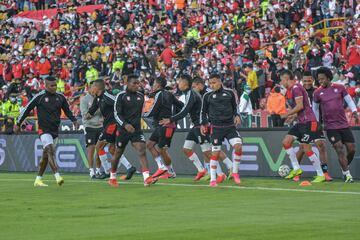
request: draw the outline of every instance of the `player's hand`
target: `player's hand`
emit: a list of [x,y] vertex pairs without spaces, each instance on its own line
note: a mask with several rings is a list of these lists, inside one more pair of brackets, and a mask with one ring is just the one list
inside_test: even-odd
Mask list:
[[359,117],[358,112],[353,112],[353,116],[355,120],[355,124],[358,125],[359,123]]
[[165,126],[163,125],[167,125],[171,123],[170,119],[166,118],[161,120],[160,119],[159,124]]
[[21,129],[20,128],[18,125],[14,125],[14,132],[15,134],[19,134]]
[[92,118],[93,116],[89,113],[88,112],[85,116],[85,119],[88,120]]
[[200,127],[200,131],[203,136],[207,136],[206,135],[208,131],[208,127],[203,125]]
[[130,124],[126,124],[125,127],[126,130],[130,133],[134,133],[135,132],[135,128]]
[[73,121],[73,123],[75,130],[78,130],[80,125],[79,124],[76,120],[74,123]]
[[241,121],[241,120],[239,116],[236,116],[234,119],[234,123],[236,126],[240,125]]

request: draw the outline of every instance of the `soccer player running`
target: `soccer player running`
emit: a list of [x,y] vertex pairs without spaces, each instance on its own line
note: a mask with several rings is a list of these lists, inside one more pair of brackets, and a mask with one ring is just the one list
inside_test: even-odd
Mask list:
[[89,167],[89,173],[91,179],[96,179],[101,174],[100,170],[101,166],[101,162],[97,153],[96,162],[96,172],[94,171],[93,164],[94,166],[95,145],[97,142],[102,131],[103,122],[104,120],[100,110],[96,111],[94,115],[91,119],[87,119],[86,116],[96,96],[94,92],[93,81],[87,94],[80,99],[80,106],[81,114],[83,118],[83,124],[85,128],[84,131],[85,137],[85,141],[87,152],[87,156]]
[[235,183],[239,185],[241,181],[238,173],[242,152],[242,141],[240,135],[236,129],[236,125],[240,125],[240,117],[237,111],[237,98],[234,92],[231,90],[224,88],[220,77],[218,74],[211,74],[209,81],[210,88],[214,91],[209,92],[204,95],[200,114],[201,134],[205,136],[208,130],[208,123],[211,123],[211,131],[212,153],[210,164],[210,174],[211,178],[210,183],[211,187],[217,187],[216,175],[216,171],[221,150],[221,146],[224,139],[227,139],[234,149],[233,171],[232,175]]
[[[105,172],[105,173],[98,177],[100,179],[110,178],[110,175],[111,164],[108,160],[105,150],[106,145],[110,144],[109,151],[113,155],[115,150],[114,143],[115,145],[117,125],[114,114],[114,109],[115,97],[109,92],[105,90],[105,82],[102,80],[97,80],[92,83],[92,88],[96,97],[86,116],[86,119],[91,119],[99,108],[101,113],[104,116],[103,129],[100,135],[96,144],[96,149]],[[128,180],[132,178],[133,174],[136,172],[136,168],[131,165],[128,161],[125,156],[121,156],[121,163],[127,168],[127,172],[126,176],[123,180]]]
[[64,184],[64,179],[60,176],[56,162],[55,155],[55,141],[58,136],[60,122],[61,110],[63,110],[66,116],[73,122],[76,130],[79,126],[77,120],[70,111],[68,103],[64,95],[56,92],[57,86],[56,79],[52,77],[48,77],[45,81],[45,89],[33,97],[24,109],[18,118],[15,128],[15,133],[19,133],[21,124],[29,114],[33,108],[37,107],[38,121],[38,133],[43,146],[43,152],[41,161],[39,165],[39,169],[38,174],[34,183],[34,187],[44,187],[48,186],[42,180],[42,178],[48,164],[49,164],[54,174],[57,184],[60,186]]
[[281,85],[289,91],[292,109],[286,113],[281,115],[282,118],[287,118],[292,115],[297,114],[298,121],[289,131],[283,140],[283,146],[289,156],[293,169],[288,176],[284,177],[287,179],[292,179],[297,176],[300,176],[303,172],[296,157],[295,151],[293,147],[293,142],[298,139],[304,151],[312,163],[317,173],[317,175],[312,182],[317,183],[324,182],[325,178],[318,158],[312,150],[311,143],[320,139],[322,134],[321,127],[318,123],[311,107],[310,101],[306,91],[301,85],[295,82],[293,73],[289,70],[284,70],[280,73]]
[[[178,84],[179,90],[182,91],[185,96],[185,104],[182,110],[178,113],[174,115],[169,118],[163,119],[159,122],[162,126],[174,123],[184,118],[188,113],[194,126],[190,129],[186,138],[183,148],[184,153],[195,166],[197,168],[198,172],[193,181],[197,181],[204,177],[207,173],[207,170],[203,166],[199,159],[198,155],[192,150],[195,144],[200,144],[201,149],[204,155],[204,157],[208,162],[211,157],[211,151],[210,138],[208,134],[204,136],[200,133],[200,113],[202,101],[201,97],[199,93],[191,89],[192,84],[192,80],[191,76],[187,75],[183,75],[179,77]],[[223,182],[226,177],[224,173],[220,172],[222,173],[218,173],[219,177],[217,178],[218,183]],[[223,152],[221,152],[220,159],[227,159],[232,166],[231,160],[227,158]]]
[[[320,139],[317,139],[319,140],[315,142],[315,144],[319,151],[319,156],[321,164],[322,169],[324,173],[325,179],[327,181],[332,181],[332,179],[328,172],[328,158],[326,146],[326,140],[324,135],[322,134]],[[314,80],[310,71],[305,71],[303,74],[302,80],[303,86],[307,93],[309,98],[311,104],[313,101],[313,97],[314,93],[317,88],[314,87]],[[301,144],[300,147],[296,154],[297,159],[299,163],[300,163],[305,153],[303,148]],[[301,176],[297,176],[292,179],[295,181],[299,181]],[[317,122],[320,122],[319,118]]]
[[[148,149],[157,163],[159,168],[153,175],[154,178],[161,176],[161,178],[175,178],[176,174],[173,169],[171,156],[169,154],[167,150],[171,145],[171,141],[176,127],[176,123],[170,123],[162,126],[159,122],[165,118],[170,118],[177,109],[181,109],[184,104],[180,101],[169,91],[165,90],[166,84],[166,78],[159,77],[154,81],[153,88],[153,94],[155,94],[154,102],[149,112],[144,113],[144,117],[148,118],[152,117],[154,121],[153,126],[154,124],[155,129],[149,139],[147,145]],[[165,167],[162,166],[162,160],[164,161]]]
[[122,156],[129,141],[131,141],[132,145],[137,152],[139,157],[145,186],[155,183],[158,179],[152,178],[149,174],[148,161],[146,155],[146,148],[145,137],[141,129],[141,120],[144,101],[144,95],[139,90],[140,86],[140,82],[137,76],[133,75],[129,75],[126,90],[119,93],[116,97],[114,107],[114,113],[117,124],[118,125],[116,137],[116,148],[112,160],[111,176],[109,182],[111,186],[117,187],[118,185],[116,178],[116,172],[120,157]]
[[[333,77],[331,70],[325,67],[322,67],[317,70],[317,75],[321,87],[316,90],[314,94],[313,107],[316,117],[319,118],[319,106],[324,123],[327,136],[338,156],[345,182],[350,183],[354,182],[354,181],[350,173],[349,166],[354,158],[355,152],[355,140],[348,123],[345,113],[344,106],[344,102],[346,102],[352,113],[357,125],[359,121],[358,113],[354,102],[347,92],[343,85],[334,84],[330,83]],[[347,154],[344,152],[346,147]]]

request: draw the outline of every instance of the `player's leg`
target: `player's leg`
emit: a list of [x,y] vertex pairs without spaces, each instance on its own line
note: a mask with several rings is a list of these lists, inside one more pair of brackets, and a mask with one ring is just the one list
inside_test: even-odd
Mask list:
[[95,171],[93,167],[94,161],[95,146],[94,144],[88,145],[88,143],[86,147],[87,151],[87,161],[88,159],[89,170],[90,178],[93,179],[95,178]]
[[161,127],[160,129],[158,143],[157,143],[160,156],[161,156],[168,171],[167,173],[160,177],[161,178],[175,178],[176,176],[174,169],[172,165],[172,159],[168,151],[171,145],[172,138],[174,133],[174,128],[165,127]]
[[322,138],[315,141],[315,144],[319,151],[319,156],[321,164],[321,167],[323,171],[326,181],[331,181],[333,180],[328,172],[328,156],[326,146],[326,140],[323,138]]
[[212,128],[211,131],[212,152],[212,153],[210,161],[210,186],[212,187],[216,187],[217,185],[217,170],[219,163],[218,163],[221,150],[221,145],[224,139],[225,134],[224,133],[223,129],[216,128]]
[[233,169],[233,164],[232,160],[228,158],[226,154],[225,155],[224,151],[221,151],[219,158],[225,165],[228,170],[229,174],[229,179],[232,178],[232,172],[233,174],[232,167]]
[[[42,178],[48,164],[48,157],[47,148],[45,151],[46,145],[43,149],[42,157],[40,162],[39,164],[39,168],[37,176],[35,181],[34,184],[35,187],[44,187],[49,186],[44,183],[43,184]],[[43,145],[44,147],[44,142]]]
[[[111,164],[108,160],[107,154],[106,153],[105,148],[108,143],[105,139],[102,139],[100,138],[95,147],[99,157],[101,164],[102,165],[104,170],[104,174],[98,178],[102,179],[107,178],[108,178],[110,173]],[[115,149],[110,147],[109,146],[109,151],[111,154],[111,151],[115,152]]]
[[[197,181],[201,179],[206,173],[206,171],[199,158],[197,154],[193,151],[194,145],[199,143],[202,144],[199,146],[203,146],[202,141],[200,143],[197,137],[195,131],[199,128],[192,128],[188,133],[182,149],[186,157],[193,163],[196,168],[198,172],[195,178],[194,177],[194,181]],[[209,150],[211,151],[211,147]]]
[[347,152],[347,156],[346,156],[348,163],[348,171],[343,175],[347,176],[345,178],[345,182],[349,182],[350,183],[354,182],[352,177],[350,173],[349,166],[353,160],[355,155],[356,149],[355,140],[353,135],[350,129],[349,128],[347,129],[342,130],[342,141],[344,142]]
[[[141,169],[143,175],[144,181],[144,185],[147,186],[151,184],[154,184],[157,180],[157,178],[152,178],[154,177],[150,176],[149,171],[148,160],[146,154],[146,148],[145,139],[141,133],[142,137],[141,136],[140,140],[136,139],[135,138],[135,142],[132,142],[132,145],[137,152],[139,157]],[[143,138],[144,140],[143,142],[142,140]]]
[[227,139],[234,150],[233,157],[233,163],[232,176],[234,180],[235,184],[239,185],[241,182],[239,172],[240,163],[242,155],[242,140],[240,135],[234,126],[233,128],[229,129],[229,131],[226,136],[226,140]]
[[288,179],[292,179],[297,176],[300,176],[302,173],[299,163],[297,159],[295,151],[293,147],[293,142],[298,138],[297,136],[299,135],[298,124],[297,124],[291,128],[288,133],[284,138],[282,142],[283,147],[288,155],[292,165],[293,170],[289,173],[290,174],[284,178]]
[[298,151],[296,153],[296,157],[300,165],[302,158],[303,158],[305,153],[302,145],[300,145]]
[[110,186],[117,187],[118,185],[116,178],[116,175],[119,162],[122,155],[125,149],[126,145],[118,147],[117,148],[116,146],[114,154],[112,155],[111,164],[111,169],[109,182],[108,182]]
[[321,167],[320,161],[317,155],[312,151],[312,147],[311,144],[307,143],[302,143],[305,154],[307,155],[310,161],[315,169],[317,173],[317,175],[313,181],[311,181],[316,183],[319,182],[323,182],[325,181],[325,177]]
[[166,173],[167,171],[167,169],[163,162],[159,152],[157,148],[156,147],[157,142],[158,144],[159,139],[159,135],[160,127],[157,127],[153,132],[150,137],[146,145],[147,148],[156,162],[158,167],[157,171],[151,176],[154,177],[158,177]]

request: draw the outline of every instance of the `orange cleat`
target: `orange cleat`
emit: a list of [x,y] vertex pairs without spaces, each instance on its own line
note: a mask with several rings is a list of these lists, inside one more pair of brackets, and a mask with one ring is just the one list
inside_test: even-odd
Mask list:
[[123,175],[119,177],[120,180],[125,181],[126,179],[126,175]]
[[166,173],[160,176],[159,179],[163,179],[176,178],[176,174],[174,173],[172,174],[168,172],[166,172]]
[[152,184],[155,184],[158,180],[158,178],[154,178],[150,176],[149,178],[148,176],[148,178],[144,180],[144,186],[148,186]]
[[113,187],[118,187],[118,183],[116,179],[110,179],[108,182],[109,185]]
[[224,174],[220,175],[219,175],[216,180],[217,183],[219,184],[225,181],[226,177],[226,175]]
[[295,182],[299,182],[300,180],[300,176],[299,175],[294,177],[293,178],[294,183]]
[[329,174],[327,171],[325,174],[324,172],[325,180],[325,181],[330,182],[328,181],[333,181],[333,179]]
[[195,178],[194,177],[194,181],[198,181],[202,178],[207,174],[207,170],[205,169],[202,171],[198,172]]
[[154,178],[164,175],[164,174],[168,171],[163,169],[159,169],[151,176]]
[[216,181],[211,181],[209,185],[211,187],[217,187],[218,185]]
[[240,185],[241,182],[240,177],[238,173],[232,173],[232,176],[234,181],[236,185]]

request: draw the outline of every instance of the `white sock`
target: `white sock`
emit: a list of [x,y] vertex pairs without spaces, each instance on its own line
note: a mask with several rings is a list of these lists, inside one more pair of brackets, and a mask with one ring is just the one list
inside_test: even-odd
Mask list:
[[205,162],[204,165],[205,169],[209,172],[207,173],[210,173],[210,163]]
[[149,171],[145,171],[143,172],[142,172],[144,180],[147,180],[145,179],[149,178]]
[[234,158],[233,165],[233,173],[238,173],[241,159],[241,153],[239,154],[240,153],[235,153],[234,151],[233,158]]
[[157,164],[159,169],[166,170],[167,169],[162,160],[161,156],[159,156],[155,158],[155,160]]
[[232,161],[227,157],[223,160],[223,162],[226,166],[228,170],[232,169],[233,165]]
[[350,173],[350,170],[344,171],[342,169],[342,173],[344,176],[351,177],[352,177]]
[[312,164],[316,171],[318,176],[324,176],[323,170],[322,170],[320,161],[316,154],[314,153],[311,154],[313,155],[308,156],[310,160],[312,163]]
[[96,173],[98,176],[101,172],[101,169],[100,168],[96,168]]
[[215,161],[217,162],[217,167],[216,172],[218,176],[223,175],[224,175],[224,174],[220,165],[219,161]]
[[105,172],[107,174],[109,173],[111,166],[111,165],[108,161],[106,153],[102,154],[99,153],[99,157]]
[[58,180],[60,178],[60,174],[58,172],[54,174],[56,180]]
[[296,155],[295,151],[293,147],[289,147],[291,148],[286,149],[286,151],[289,157],[292,164],[293,169],[296,170],[300,169],[300,166],[296,157]]
[[116,172],[110,172],[110,179],[116,179]]
[[189,158],[190,162],[191,160],[192,162],[195,166],[197,168],[198,172],[200,172],[204,170],[204,168],[197,155],[194,151],[191,156]]
[[167,169],[170,174],[171,174],[175,173],[173,167],[171,163],[170,165],[166,166]]
[[37,175],[36,180],[42,180],[42,176],[38,176]]
[[131,168],[132,166],[124,155],[122,155],[120,159],[120,163],[124,165],[127,170]]
[[216,181],[217,168],[218,162],[219,161],[214,160],[210,160],[210,171],[211,181]]
[[94,169],[93,168],[89,168],[90,177],[94,176],[95,174]]

